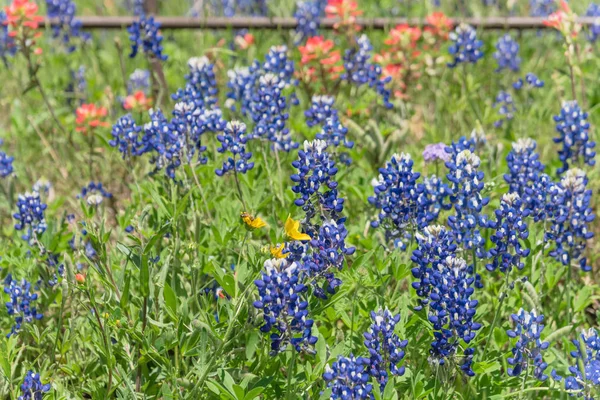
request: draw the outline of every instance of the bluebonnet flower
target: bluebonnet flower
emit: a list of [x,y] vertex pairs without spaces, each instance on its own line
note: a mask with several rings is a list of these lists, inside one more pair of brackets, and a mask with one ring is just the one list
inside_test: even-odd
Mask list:
[[585,17],[592,17],[596,18],[593,24],[589,26],[589,31],[586,37],[594,44],[600,35],[600,22],[598,19],[600,16],[600,6],[595,3],[591,3],[586,11]]
[[521,240],[526,240],[529,234],[527,225],[522,219],[528,216],[530,211],[523,208],[523,203],[517,193],[509,193],[503,195],[500,204],[500,208],[496,210],[496,220],[489,223],[489,227],[495,230],[490,239],[496,246],[489,251],[492,261],[486,265],[488,270],[493,271],[499,268],[502,273],[509,274],[513,267],[520,269],[524,268],[524,264],[521,260],[522,257],[526,257],[531,253],[529,249],[521,245]]
[[369,369],[370,361],[368,358],[351,356],[347,358],[339,355],[337,361],[333,362],[332,366],[326,365],[323,377],[332,392],[330,398],[332,400],[341,399],[339,400],[354,399],[372,399],[372,384],[369,383]]
[[312,0],[303,1],[301,0],[296,2],[296,8],[294,16],[297,22],[295,40],[296,45],[304,43],[306,39],[317,35],[320,23],[320,19],[324,12],[324,7],[327,2],[320,0]]
[[508,69],[514,72],[519,71],[520,67],[521,59],[518,54],[519,52],[519,44],[508,34],[504,34],[498,41],[496,45],[496,51],[493,56],[497,60],[498,66],[495,72],[499,72],[505,69]]
[[475,64],[479,59],[483,57],[483,53],[481,49],[483,45],[483,42],[477,38],[475,29],[469,25],[462,23],[456,27],[454,31],[450,33],[449,37],[452,42],[449,49],[450,55],[454,57],[453,61],[447,65],[451,68],[453,68],[462,63],[470,63]]
[[180,89],[177,93],[173,94],[172,98],[177,101],[183,101],[188,102],[192,101],[196,102],[196,106],[206,108],[210,108],[217,103],[218,92],[216,79],[214,71],[214,66],[206,56],[189,58],[188,65],[190,72],[185,76],[186,82],[186,86],[185,90]]
[[589,130],[590,126],[587,120],[588,114],[582,111],[576,101],[564,102],[559,116],[554,116],[557,132],[561,135],[557,138],[553,138],[555,143],[562,143],[562,148],[559,152],[559,157],[564,166],[558,169],[558,173],[561,174],[568,170],[571,163],[579,164],[582,162],[591,166],[595,166],[595,160],[594,158],[596,154],[594,150],[596,143],[590,140]]
[[[573,365],[569,367],[570,376],[565,377],[565,390],[570,392],[571,396],[584,397],[585,400],[593,400],[600,384],[600,337],[594,327],[580,334],[580,340],[574,340],[571,342],[575,345],[576,349],[570,353],[574,360]],[[554,369],[551,374],[555,380],[561,381],[563,377],[559,375]]]
[[16,43],[13,37],[9,36],[9,30],[8,25],[6,22],[6,14],[4,11],[0,11],[0,57],[6,65],[7,63],[7,56],[14,56],[17,50]]
[[125,0],[124,4],[126,9],[131,12],[134,16],[140,16],[144,14],[144,0]]
[[144,125],[142,141],[141,153],[151,153],[152,157],[150,161],[155,167],[153,174],[164,169],[166,175],[172,179],[175,179],[175,171],[181,164],[182,155],[184,142],[175,127],[171,125],[160,110],[151,111],[151,121]]
[[420,298],[419,303],[414,309],[418,311],[429,304],[429,297],[432,291],[434,271],[438,269],[438,264],[443,263],[446,258],[455,254],[457,246],[453,241],[451,233],[447,231],[445,227],[438,225],[431,225],[424,228],[422,231],[417,233],[416,236],[418,246],[413,252],[411,259],[417,266],[411,270],[413,277],[418,280],[412,283],[412,287],[416,290],[417,294]]
[[542,351],[548,349],[549,343],[541,341],[540,336],[544,328],[543,321],[545,316],[537,314],[535,310],[528,312],[521,308],[518,314],[512,314],[511,317],[515,324],[515,330],[507,330],[507,335],[511,338],[518,338],[512,351],[513,357],[508,357],[508,362],[512,367],[507,370],[509,376],[518,376],[533,364],[533,376],[541,381],[545,381],[549,377],[543,373],[548,366],[543,360]]
[[44,233],[47,227],[45,219],[45,212],[47,205],[41,202],[39,192],[32,192],[19,195],[18,197],[17,204],[18,211],[13,216],[17,221],[14,228],[19,231],[24,230],[22,237],[23,240],[29,241]]
[[53,191],[53,187],[52,183],[48,180],[44,178],[41,178],[36,181],[32,187],[32,191],[35,192],[39,193],[40,195],[51,196],[51,192]]
[[[304,268],[312,280],[324,279],[326,284],[325,288],[314,284],[313,293],[320,298],[327,298],[327,294],[333,294],[342,281],[334,276],[335,270],[342,269],[344,262],[344,256],[354,254],[355,247],[347,247],[345,242],[348,232],[344,225],[345,219],[341,216],[345,199],[339,197],[335,177],[338,170],[331,156],[327,151],[327,143],[318,139],[311,142],[305,141],[303,150],[298,151],[299,159],[291,163],[299,172],[290,177],[294,184],[292,191],[300,196],[295,201],[295,205],[301,207],[305,213],[305,217],[303,221],[304,233],[308,234],[311,238],[307,246],[296,246],[292,243],[288,244],[285,251],[290,254],[290,258],[301,259],[304,264]],[[320,216],[317,222],[313,220],[316,215]]]
[[431,144],[427,145],[423,152],[423,158],[426,163],[436,162],[440,160],[446,162],[450,160],[450,156],[446,151],[446,144],[442,143]]
[[150,73],[148,70],[136,69],[129,77],[127,85],[127,89],[129,94],[139,91],[141,91],[147,94],[150,88]]
[[[525,79],[525,83],[527,83],[528,87],[531,88],[539,88],[544,87],[545,83],[534,74],[532,73],[527,73]],[[524,83],[523,79],[520,78],[519,80],[514,83],[513,84],[513,88],[517,90],[519,90],[523,87]]]
[[113,139],[109,141],[109,145],[113,147],[118,147],[119,151],[122,153],[123,159],[129,159],[140,154],[142,147],[140,136],[140,132],[142,131],[142,127],[138,126],[130,114],[120,117],[118,121],[113,126],[111,131]]
[[403,240],[411,237],[418,224],[418,217],[419,208],[417,202],[418,195],[417,182],[421,174],[413,171],[413,161],[407,153],[393,155],[385,168],[379,168],[379,178],[374,186],[375,195],[368,198],[368,202],[380,210],[377,220],[371,222],[371,226],[375,228],[381,226],[385,229],[386,240],[395,240],[397,246],[404,250],[406,245]]
[[406,368],[400,364],[405,354],[403,349],[408,345],[408,340],[401,340],[394,332],[395,327],[400,319],[400,314],[393,316],[390,311],[386,310],[381,310],[377,313],[371,311],[372,323],[368,331],[364,333],[364,344],[369,352],[370,363],[369,368],[370,375],[380,384],[380,391],[383,393],[389,377],[389,374],[397,376],[403,376]]
[[354,142],[347,140],[346,136],[348,129],[341,123],[336,115],[333,117],[326,120],[320,132],[316,134],[316,139],[324,140],[328,145],[334,147],[338,147],[342,145],[347,148],[351,148],[354,146]]
[[14,157],[10,156],[8,156],[5,152],[1,151],[0,152],[0,178],[6,178],[13,175],[14,171],[13,165]]
[[83,40],[88,40],[90,35],[81,31],[81,20],[75,19],[76,9],[76,3],[70,0],[46,0],[47,10],[47,16],[50,18],[54,18],[58,19],[59,23],[53,27],[53,38],[60,38],[64,45],[67,46],[67,51],[70,52],[74,51],[75,47],[71,42],[72,38],[80,38]]
[[534,139],[526,138],[521,138],[512,144],[512,149],[509,153],[506,158],[509,173],[504,175],[504,179],[509,185],[509,192],[517,194],[523,198],[526,193],[526,188],[532,188],[535,183],[539,181],[540,177],[544,169],[544,165],[539,161],[540,156],[536,151],[537,144]]
[[473,154],[477,148],[477,140],[473,137],[467,139],[464,135],[455,142],[453,141],[450,145],[446,147],[446,151],[450,156],[450,161],[455,160],[459,153],[465,150],[470,150]]
[[309,127],[313,127],[317,125],[322,125],[330,118],[338,116],[338,111],[333,106],[335,102],[335,98],[333,96],[319,95],[314,95],[311,100],[311,105],[309,109],[304,112],[306,122]]
[[87,81],[85,76],[86,70],[84,66],[80,66],[76,71],[71,71],[71,79],[65,91],[69,97],[67,101],[69,105],[72,105],[74,100],[78,107],[86,103],[87,103],[88,93]]
[[[242,115],[246,116],[251,113],[252,98],[255,87],[259,77],[260,64],[256,61],[249,67],[240,67],[228,71],[228,85],[229,91],[227,94],[227,99],[226,106],[233,111],[239,111]],[[239,103],[239,110],[236,104]]]
[[577,262],[582,270],[586,272],[591,271],[591,267],[587,262],[585,255],[587,240],[591,239],[594,235],[593,231],[589,230],[589,225],[595,218],[590,203],[592,191],[586,188],[588,181],[585,172],[579,169],[571,169],[566,172],[559,185],[554,185],[549,201],[555,206],[551,220],[551,227],[546,233],[546,240],[554,242],[554,247],[549,254],[570,269],[573,261]]
[[434,174],[424,178],[423,183],[417,186],[417,190],[419,194],[417,198],[417,203],[419,212],[418,216],[419,226],[422,227],[429,224],[437,219],[441,210],[448,210],[452,208],[452,204],[448,201],[451,191],[449,186]]
[[246,151],[246,144],[249,138],[246,132],[246,125],[238,121],[230,121],[227,125],[223,133],[217,136],[217,138],[222,146],[217,150],[220,154],[229,151],[231,155],[226,162],[223,163],[223,167],[215,171],[218,176],[222,176],[231,171],[244,174],[254,167],[254,163],[249,161],[253,154]]
[[20,282],[13,279],[11,274],[8,274],[4,281],[4,293],[9,295],[10,301],[5,304],[9,315],[14,317],[15,325],[11,328],[11,332],[6,336],[9,337],[18,333],[21,328],[23,323],[30,323],[35,320],[39,320],[43,318],[43,314],[39,313],[33,303],[38,299],[38,295],[31,292],[31,284],[24,279]]
[[299,147],[299,144],[292,140],[289,129],[286,125],[289,115],[286,110],[287,106],[286,97],[281,93],[285,86],[285,82],[276,75],[268,73],[260,77],[258,88],[252,99],[251,108],[252,115],[255,125],[253,132],[253,138],[264,138],[273,143],[273,149],[288,152]]
[[533,182],[531,187],[526,187],[522,197],[526,208],[531,211],[531,215],[535,222],[551,218],[557,206],[552,201],[552,194],[555,193],[555,189],[556,183],[546,174],[540,174],[538,180]]
[[58,277],[64,276],[64,265],[59,259],[59,255],[52,253],[48,253],[45,260],[45,264],[47,265],[50,270],[52,275],[48,282],[48,286],[55,286],[58,282]]
[[535,17],[546,17],[556,11],[556,0],[529,0],[530,8],[530,16]]
[[301,282],[303,281],[301,268],[294,262],[290,263],[284,259],[274,259],[265,261],[262,277],[254,282],[258,289],[260,299],[254,302],[254,307],[263,311],[264,325],[260,328],[263,333],[271,333],[271,347],[272,353],[278,353],[285,350],[289,343],[298,351],[314,352],[310,347],[316,343],[318,337],[312,336],[311,331],[313,324],[313,320],[308,318],[308,303],[305,299],[304,294],[308,288]]
[[[428,320],[433,324],[434,334],[434,339],[431,345],[431,362],[444,366],[447,360],[454,357],[460,345],[461,340],[468,346],[475,336],[477,331],[481,328],[481,324],[473,321],[478,301],[471,298],[474,292],[473,286],[475,279],[472,273],[472,268],[461,258],[450,255],[436,265],[431,267],[432,273],[428,278],[431,283],[428,306]],[[474,348],[466,347],[463,352],[463,357],[459,364],[462,371],[468,376],[473,376],[474,372],[471,368]]]
[[25,376],[24,380],[21,386],[22,395],[18,397],[18,400],[42,400],[44,393],[49,392],[51,388],[51,384],[42,384],[39,374],[32,372],[34,371],[29,370]]
[[[307,216],[306,220],[309,220],[316,215],[317,204],[322,203],[325,198],[319,191],[322,186],[331,191],[336,190],[338,185],[334,178],[338,170],[330,155],[327,151],[327,142],[320,140],[315,140],[311,142],[304,141],[304,149],[298,152],[299,159],[291,164],[299,171],[290,177],[294,184],[292,191],[301,196],[295,200],[295,205],[301,207],[305,212]],[[343,209],[343,198],[339,207]]]
[[514,114],[516,111],[513,98],[511,94],[505,91],[500,91],[497,96],[494,104],[494,108],[499,108],[498,111],[500,118],[494,122],[494,126],[498,128],[502,126],[505,121],[510,121],[514,118]]
[[358,38],[356,47],[347,49],[343,57],[343,62],[345,71],[340,78],[356,86],[368,85],[372,89],[382,98],[383,103],[386,108],[392,108],[394,104],[390,103],[391,91],[385,86],[391,81],[391,77],[382,78],[382,69],[380,65],[372,63],[370,61],[373,48],[368,37],[364,34]]
[[445,163],[450,172],[446,175],[451,184],[452,193],[450,199],[455,211],[454,215],[449,216],[448,223],[454,233],[456,242],[462,245],[465,250],[474,250],[479,258],[485,256],[484,240],[479,229],[487,227],[487,219],[482,213],[482,208],[488,204],[490,198],[484,198],[481,194],[484,184],[484,173],[478,170],[480,163],[480,158],[469,150],[462,150],[453,160]]
[[[287,46],[281,45],[279,46],[272,46],[265,57],[265,61],[262,66],[265,73],[270,73],[276,75],[280,80],[284,82],[285,87],[292,86],[296,86],[297,82],[294,77],[294,73],[295,69],[293,60],[288,57],[288,50]],[[292,103],[297,104],[297,100],[294,96]]]
[[91,181],[87,186],[83,187],[81,191],[77,196],[78,199],[82,199],[86,201],[88,205],[93,206],[97,206],[101,204],[105,198],[110,199],[114,196],[103,187],[103,184],[100,182],[95,182]]
[[155,58],[159,60],[166,61],[169,57],[162,53],[163,49],[162,44],[163,37],[159,30],[160,26],[159,22],[155,20],[153,16],[148,17],[142,14],[138,21],[134,21],[132,25],[127,30],[130,35],[131,47],[132,51],[129,57],[134,58],[140,50],[148,57]]

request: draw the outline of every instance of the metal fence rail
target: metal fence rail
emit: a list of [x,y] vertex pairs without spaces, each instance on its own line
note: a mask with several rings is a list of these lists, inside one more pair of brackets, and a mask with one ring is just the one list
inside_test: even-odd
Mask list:
[[[225,17],[196,18],[186,17],[159,17],[155,18],[162,23],[162,29],[176,30],[181,29],[292,29],[298,25],[294,17],[233,17],[229,18]],[[521,30],[540,29],[548,28],[543,24],[544,18],[528,17],[488,17],[484,18],[464,18],[452,19],[454,24],[465,22],[477,28],[493,30],[508,29]],[[137,18],[133,17],[106,17],[82,16],[77,18],[81,21],[83,29],[121,29],[130,25]],[[359,18],[357,24],[367,29],[385,29],[401,24],[407,24],[415,26],[424,26],[428,24],[422,19],[408,18]],[[326,18],[321,20],[321,28],[329,30],[334,28],[337,19]],[[591,25],[600,21],[592,17],[580,17],[577,21],[583,25]],[[46,25],[55,26],[61,23],[56,19],[46,19]]]

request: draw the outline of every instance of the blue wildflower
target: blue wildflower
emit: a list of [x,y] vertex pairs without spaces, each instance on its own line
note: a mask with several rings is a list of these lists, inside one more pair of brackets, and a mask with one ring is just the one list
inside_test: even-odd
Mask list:
[[140,16],[144,14],[144,0],[125,0],[124,4],[126,9],[131,12],[134,16]]
[[[294,61],[288,57],[288,50],[287,46],[281,45],[279,46],[272,46],[265,57],[265,61],[262,67],[265,73],[271,73],[277,76],[280,80],[284,82],[285,88],[292,86],[297,86],[297,81],[294,77],[295,66],[294,65]],[[291,104],[296,105],[298,104],[298,100],[293,93],[290,96],[290,100]]]
[[470,63],[474,64],[484,55],[481,49],[483,45],[483,42],[477,38],[477,34],[474,28],[467,24],[461,23],[456,27],[454,31],[450,33],[449,37],[452,42],[449,48],[449,53],[454,58],[452,62],[447,64],[451,69],[462,63]]
[[582,270],[586,272],[591,271],[591,267],[587,262],[585,255],[587,241],[593,237],[594,233],[589,228],[589,224],[596,218],[590,205],[592,191],[586,188],[588,179],[584,171],[577,169],[571,169],[566,172],[559,185],[554,185],[550,200],[555,208],[552,215],[550,229],[546,233],[546,240],[554,242],[554,247],[549,254],[570,269],[573,261],[577,262]]
[[42,400],[44,393],[49,392],[51,388],[51,384],[42,384],[39,374],[32,372],[34,371],[29,370],[25,376],[24,380],[21,386],[22,395],[18,397],[18,400]]
[[106,190],[101,182],[90,182],[87,186],[83,187],[81,191],[77,196],[78,199],[81,199],[86,201],[88,205],[93,206],[97,206],[101,204],[105,198],[110,200],[114,195]]
[[153,16],[148,17],[142,14],[138,20],[133,22],[133,23],[127,30],[130,35],[131,47],[132,51],[129,57],[134,58],[140,50],[148,57],[164,61],[168,60],[168,56],[162,53],[163,49],[162,44],[163,37],[159,30],[160,26],[159,22],[155,20]]
[[370,375],[380,384],[380,390],[383,394],[390,374],[396,376],[403,376],[406,368],[400,364],[405,355],[404,348],[408,345],[408,340],[401,340],[394,332],[395,327],[400,319],[400,314],[393,316],[390,311],[386,310],[379,310],[378,313],[371,311],[371,317],[372,323],[368,331],[364,333],[364,344],[369,352],[370,363],[369,368]]
[[519,56],[519,44],[508,34],[504,34],[498,41],[496,45],[496,51],[493,55],[498,64],[497,72],[508,69],[516,73],[520,68],[521,59]]
[[254,307],[263,311],[264,325],[260,328],[263,333],[270,333],[272,353],[278,353],[285,350],[289,343],[298,351],[315,352],[310,348],[317,342],[317,337],[313,336],[311,331],[314,321],[308,318],[308,303],[305,298],[306,287],[303,283],[302,269],[294,262],[290,263],[284,259],[273,259],[265,261],[262,277],[254,282],[259,291],[259,299],[253,303]]
[[557,170],[560,175],[569,169],[570,163],[574,163],[580,165],[581,162],[591,166],[595,166],[595,160],[594,158],[596,154],[594,150],[596,143],[590,139],[589,129],[590,125],[587,120],[588,114],[582,111],[576,101],[564,102],[559,116],[553,116],[556,123],[556,129],[560,136],[554,139],[554,143],[562,143],[562,148],[559,152],[559,157],[563,164],[563,166]]
[[327,2],[322,0],[312,0],[302,1],[296,1],[296,8],[294,16],[297,22],[295,40],[295,44],[298,45],[304,43],[309,38],[317,35],[321,17],[324,13],[324,9]]
[[[574,360],[574,365],[569,367],[569,371],[571,375],[565,378],[565,390],[569,392],[571,396],[584,397],[585,400],[593,400],[600,384],[600,337],[595,329],[591,328],[580,335],[580,340],[574,340],[571,342],[575,345],[576,349],[570,353]],[[554,369],[551,375],[556,381],[561,381],[562,377]]]
[[[240,67],[228,71],[228,77],[229,79],[227,84],[229,91],[227,94],[227,99],[226,106],[233,111],[238,111],[245,116],[250,115],[251,111],[253,92],[258,80],[260,65],[256,60],[250,67]],[[239,102],[239,106],[235,105]]]
[[13,216],[17,221],[14,227],[19,231],[23,230],[24,232],[21,239],[28,241],[37,239],[37,236],[43,234],[47,227],[45,219],[45,212],[47,205],[41,202],[39,192],[32,192],[19,195],[18,197],[17,204],[18,211]]
[[[525,79],[525,83],[527,83],[528,87],[531,88],[539,88],[544,87],[545,82],[538,78],[535,74],[531,73],[527,73]],[[523,87],[524,83],[523,79],[520,78],[519,80],[512,84],[514,89],[519,90]]]
[[15,56],[17,49],[16,43],[14,37],[9,36],[9,30],[8,25],[6,22],[6,14],[4,11],[0,11],[0,57],[6,65],[7,63],[7,56]]
[[447,177],[451,184],[452,193],[450,199],[455,211],[454,215],[449,216],[448,223],[455,236],[455,240],[467,250],[474,249],[478,257],[484,257],[485,253],[485,241],[479,230],[487,227],[487,219],[482,213],[482,208],[488,204],[490,198],[484,198],[481,194],[484,184],[484,173],[478,170],[480,163],[480,158],[469,150],[464,150],[457,154],[453,161],[445,163],[449,171]]
[[5,152],[1,151],[0,152],[0,178],[6,178],[13,175],[14,171],[13,165],[14,157],[10,156],[8,156]]
[[509,274],[513,267],[523,270],[524,264],[521,259],[528,256],[530,252],[529,249],[521,245],[521,241],[527,239],[529,233],[527,225],[522,218],[529,216],[529,210],[523,208],[523,203],[517,193],[509,193],[503,195],[500,204],[500,208],[496,210],[496,220],[489,223],[489,227],[495,230],[489,239],[494,243],[495,247],[490,250],[490,254],[492,261],[486,265],[488,270],[493,271],[499,268],[502,273]]
[[316,134],[316,139],[324,140],[328,145],[334,147],[338,147],[342,145],[347,148],[351,148],[354,146],[354,142],[347,140],[346,136],[348,131],[348,129],[341,123],[336,115],[326,120],[320,132]]
[[148,70],[136,69],[129,77],[127,84],[127,89],[129,94],[136,93],[134,92],[141,91],[145,93],[148,94],[150,87],[150,73]]
[[345,71],[340,78],[358,87],[366,84],[381,97],[386,108],[393,108],[393,104],[390,102],[391,92],[386,86],[391,80],[391,77],[382,78],[382,69],[380,65],[371,63],[370,61],[373,48],[369,39],[365,34],[358,38],[356,47],[347,49],[343,57],[343,62]]
[[86,70],[84,66],[80,66],[77,70],[71,72],[71,78],[69,83],[65,90],[68,96],[67,103],[72,106],[74,99],[77,106],[81,106],[87,102],[88,94],[88,87],[86,77]]
[[332,390],[330,400],[363,399],[372,399],[372,384],[369,383],[369,370],[370,360],[367,358],[350,355],[349,359],[340,355],[330,368],[327,364],[322,378],[327,382],[327,387]]
[[226,162],[223,163],[223,167],[214,171],[219,177],[231,171],[244,174],[254,167],[254,163],[249,161],[253,154],[246,151],[246,144],[249,138],[246,132],[246,125],[238,121],[230,121],[227,125],[223,133],[217,136],[218,141],[221,143],[221,147],[217,150],[220,154],[229,151],[231,155]]
[[509,153],[506,158],[509,173],[504,175],[504,179],[509,185],[509,192],[517,194],[523,198],[526,193],[526,188],[532,188],[539,180],[545,166],[539,160],[540,156],[536,151],[537,144],[534,139],[526,138],[521,138],[512,144],[512,149]]
[[39,313],[33,303],[38,299],[38,295],[32,292],[31,284],[24,279],[20,282],[13,279],[11,274],[8,274],[4,281],[4,293],[9,294],[9,300],[6,304],[7,311],[9,315],[14,317],[14,325],[7,337],[17,334],[21,328],[23,323],[30,323],[35,320],[39,320],[43,318],[43,314]]
[[85,41],[89,39],[90,35],[82,32],[81,27],[82,27],[81,20],[75,19],[76,9],[76,3],[70,0],[46,0],[47,10],[47,16],[50,18],[57,18],[59,23],[53,27],[53,38],[59,38],[66,47],[67,45],[67,51],[70,52],[74,51],[75,47],[72,43],[72,38],[80,38]]
[[600,6],[595,3],[591,3],[587,8],[585,16],[588,17],[594,17],[595,19],[593,24],[589,26],[589,31],[587,35],[588,40],[589,40],[594,44],[600,35],[600,22],[598,19],[600,16]]
[[493,106],[498,109],[498,114],[500,115],[500,119],[499,119],[494,122],[494,126],[498,128],[503,126],[504,121],[512,121],[514,117],[514,113],[516,112],[516,107],[515,107],[513,98],[511,94],[505,91],[500,91],[497,96]]
[[426,163],[436,162],[442,160],[440,161],[446,162],[450,160],[450,156],[446,151],[446,144],[442,143],[436,143],[434,144],[430,144],[426,146],[423,152],[423,158]]
[[118,147],[119,151],[122,153],[123,159],[130,159],[131,157],[139,155],[142,149],[142,145],[140,137],[140,132],[142,131],[142,127],[138,126],[130,114],[120,117],[118,121],[113,126],[111,131],[113,139],[109,141],[109,145],[113,147]]
[[535,17],[547,17],[552,13],[556,11],[556,0],[529,0],[530,8],[530,16]]
[[509,376],[518,376],[533,364],[533,376],[541,381],[545,381],[549,377],[543,373],[547,367],[547,363],[543,362],[542,351],[548,349],[549,343],[541,341],[540,336],[544,328],[542,323],[544,319],[544,315],[538,315],[535,310],[528,312],[521,308],[518,314],[512,314],[511,317],[515,324],[515,330],[507,330],[507,335],[511,338],[518,338],[512,351],[513,356],[508,358],[508,362],[512,367],[507,370]]
[[289,129],[286,125],[289,115],[287,111],[287,101],[282,91],[285,87],[285,82],[276,75],[268,73],[260,77],[258,88],[252,99],[251,108],[252,117],[255,123],[254,129],[252,134],[253,138],[262,138],[267,139],[272,142],[273,149],[277,151],[281,150],[286,152],[299,147],[298,143],[292,140]]
[[330,118],[338,116],[338,111],[333,106],[335,102],[334,96],[316,95],[311,98],[311,105],[309,109],[304,112],[306,122],[309,127],[313,127],[317,125],[322,125]]
[[214,71],[214,66],[206,56],[201,57],[193,57],[188,60],[188,65],[190,72],[185,76],[186,82],[186,88],[183,90],[181,89],[176,93],[171,96],[176,101],[183,101],[187,102],[194,101],[197,107],[212,108],[217,102],[218,92],[216,78]]

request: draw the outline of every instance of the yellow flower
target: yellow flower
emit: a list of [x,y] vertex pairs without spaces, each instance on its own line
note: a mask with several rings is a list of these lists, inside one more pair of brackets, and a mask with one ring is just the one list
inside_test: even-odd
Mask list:
[[278,246],[271,246],[270,251],[272,256],[276,258],[281,259],[288,257],[289,253],[283,253],[285,246],[286,245],[282,244]]
[[247,228],[247,229],[252,230],[264,227],[267,224],[259,217],[254,217],[248,213],[246,212],[242,212],[240,216]]
[[294,221],[289,215],[285,223],[285,231],[287,236],[292,239],[302,241],[310,240],[311,238],[310,236],[304,233],[299,232],[300,222],[298,221]]

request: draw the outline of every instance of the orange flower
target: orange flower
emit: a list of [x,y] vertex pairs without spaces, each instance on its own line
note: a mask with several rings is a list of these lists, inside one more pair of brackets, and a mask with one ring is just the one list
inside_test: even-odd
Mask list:
[[78,283],[82,284],[85,283],[85,275],[79,273],[75,275],[75,279]]
[[327,6],[325,8],[327,18],[339,18],[341,21],[341,23],[335,25],[342,25],[346,26],[350,25],[354,25],[356,21],[356,17],[362,15],[362,11],[358,9],[358,5],[356,1],[352,0],[328,0]]
[[76,124],[77,126],[76,131],[85,133],[89,130],[99,127],[107,127],[109,126],[108,122],[102,120],[107,114],[107,109],[103,107],[98,107],[94,104],[84,104],[76,110]]
[[147,97],[143,91],[138,91],[131,95],[126,97],[123,103],[123,107],[127,110],[142,111],[146,111],[152,108],[152,98]]
[[[6,20],[5,24],[9,25],[13,28],[17,28],[23,26],[32,29],[37,29],[39,25],[43,20],[43,16],[36,15],[38,10],[38,5],[28,0],[14,0],[13,3],[5,8],[6,16]],[[15,37],[17,33],[13,31],[9,34]]]
[[335,43],[331,40],[326,40],[321,36],[315,36],[307,39],[306,45],[297,47],[301,54],[301,65],[304,67],[301,73],[308,81],[315,79],[319,71],[323,74],[330,78],[336,78],[343,71],[343,67],[340,63],[341,58],[339,50],[332,50]]
[[546,26],[557,29],[565,36],[569,35],[575,38],[582,27],[576,23],[576,16],[571,10],[568,4],[565,0],[561,0],[560,5],[560,9],[553,13],[549,15],[548,19],[544,20],[543,23]]
[[255,41],[254,37],[251,33],[247,33],[243,35],[238,35],[235,37],[234,42],[239,49],[245,50],[254,45]]
[[383,42],[387,45],[392,46],[400,46],[404,48],[408,47],[415,48],[417,44],[417,42],[420,38],[422,33],[418,27],[411,27],[406,24],[400,24],[391,30],[388,38]]
[[448,39],[449,32],[452,28],[452,21],[442,12],[435,12],[426,17],[426,21],[428,25],[425,29],[430,32],[437,36],[445,40]]

